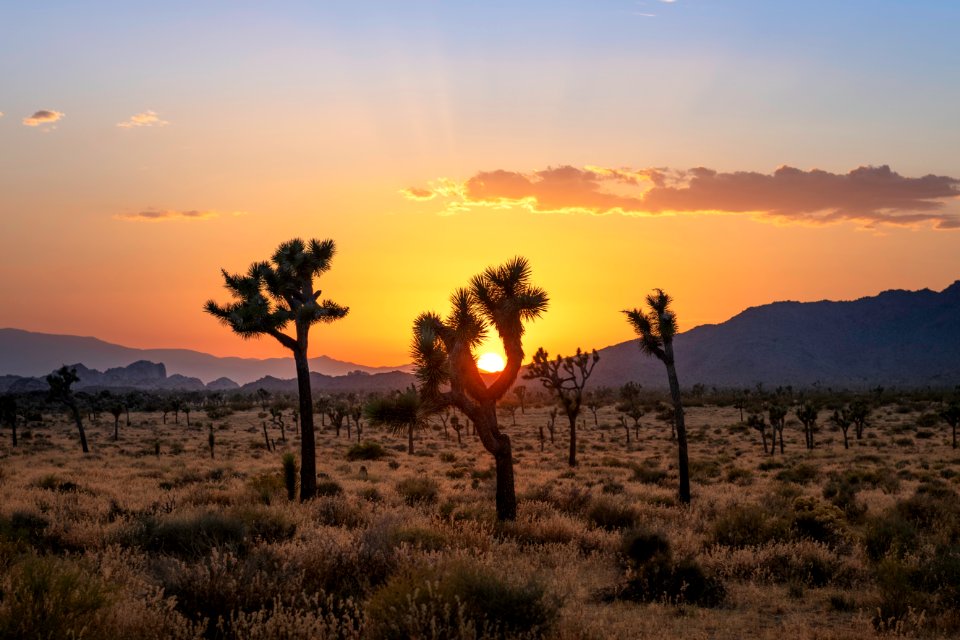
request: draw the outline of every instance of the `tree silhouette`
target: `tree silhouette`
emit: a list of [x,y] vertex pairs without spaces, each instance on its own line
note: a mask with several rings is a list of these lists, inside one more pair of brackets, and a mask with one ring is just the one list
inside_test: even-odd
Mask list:
[[513,389],[513,393],[516,397],[520,404],[521,414],[525,414],[525,400],[527,388],[523,385],[516,385]]
[[779,433],[780,447],[780,453],[784,453],[783,431],[785,426],[785,421],[787,413],[787,409],[782,405],[775,403],[768,405],[768,412],[773,440],[772,440],[770,452],[772,456],[775,452],[777,437]]
[[679,384],[676,371],[673,347],[673,339],[677,331],[676,317],[670,308],[671,298],[661,289],[656,289],[645,298],[650,311],[646,313],[639,309],[625,310],[623,312],[639,337],[639,346],[645,354],[658,358],[664,364],[667,371],[668,381],[674,408],[674,418],[678,447],[679,497],[681,503],[689,504],[690,500],[688,449],[683,410]]
[[853,422],[853,418],[849,407],[843,407],[835,410],[833,414],[829,419],[842,430],[844,441],[844,445],[845,449],[849,449],[848,431],[850,426]]
[[75,368],[70,368],[65,365],[45,378],[49,386],[49,396],[51,400],[61,403],[68,408],[77,426],[83,454],[89,453],[85,430],[83,426],[81,413],[76,399],[71,388],[73,384],[80,380]]
[[818,417],[819,409],[815,404],[809,401],[804,401],[796,408],[795,413],[797,417],[804,426],[805,439],[807,449],[814,449],[814,434],[816,427],[816,422]]
[[363,408],[363,415],[374,425],[381,425],[386,426],[397,435],[406,434],[408,439],[408,455],[414,455],[414,433],[416,429],[425,425],[424,417],[420,409],[422,401],[414,388],[401,392],[395,392],[387,396],[371,398]]
[[[221,270],[227,289],[237,300],[222,306],[210,299],[204,309],[243,338],[251,338],[269,335],[293,353],[296,366],[301,422],[301,500],[309,500],[316,495],[316,456],[308,352],[309,328],[316,323],[331,322],[344,317],[349,310],[329,300],[320,300],[321,291],[314,289],[314,279],[329,269],[336,247],[332,240],[308,240],[294,239],[280,244],[269,262],[252,263],[245,275],[233,275]],[[289,335],[283,331],[291,322],[294,326],[294,336]]]
[[[633,425],[636,438],[639,440],[640,420],[646,413],[641,394],[642,385],[631,381],[621,386],[618,392],[619,401],[615,406],[617,411],[629,417],[633,420]],[[629,429],[627,429],[627,436],[629,444]]]
[[18,406],[15,398],[11,395],[0,396],[0,423],[6,424],[11,427],[12,437],[12,447],[18,447],[17,430]]
[[939,415],[952,429],[952,448],[956,449],[958,447],[957,440],[957,428],[960,423],[960,398],[952,400],[947,406],[943,408]]
[[[525,258],[517,257],[498,267],[491,267],[471,279],[469,287],[456,290],[451,298],[452,310],[445,320],[431,312],[421,314],[414,322],[412,352],[425,412],[433,413],[453,404],[470,419],[485,449],[494,456],[496,471],[496,507],[498,520],[513,520],[517,516],[511,439],[499,429],[496,402],[505,395],[516,380],[524,357],[522,342],[525,322],[539,317],[547,308],[548,298],[546,292],[530,283],[530,266]],[[479,373],[473,351],[486,338],[488,326],[498,333],[508,358],[505,367],[488,387]]]
[[524,379],[539,379],[544,388],[556,396],[567,416],[570,430],[568,461],[569,466],[576,466],[576,421],[582,407],[584,386],[600,358],[595,349],[591,353],[583,352],[578,348],[575,355],[564,357],[557,355],[555,359],[550,359],[546,351],[541,347],[535,354],[532,361],[524,375]]

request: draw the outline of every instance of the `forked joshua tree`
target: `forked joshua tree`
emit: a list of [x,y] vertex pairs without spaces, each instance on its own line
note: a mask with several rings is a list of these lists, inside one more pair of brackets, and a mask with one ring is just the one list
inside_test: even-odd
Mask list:
[[564,357],[557,355],[555,359],[550,359],[546,351],[541,347],[535,354],[532,361],[524,375],[524,379],[539,379],[542,385],[558,399],[567,416],[570,430],[568,464],[572,467],[577,465],[576,454],[577,450],[576,421],[581,410],[583,399],[583,390],[587,380],[599,360],[599,356],[594,349],[591,353],[583,352],[578,348],[575,355]]
[[71,388],[73,384],[80,380],[75,368],[70,368],[65,365],[45,378],[49,386],[49,396],[51,400],[61,403],[68,408],[77,426],[83,454],[89,453],[85,431],[79,406]]
[[[344,317],[349,310],[329,300],[320,300],[321,291],[314,289],[314,279],[329,269],[336,247],[332,240],[308,240],[294,239],[281,244],[268,262],[253,263],[245,275],[233,275],[221,269],[226,288],[237,300],[222,306],[211,300],[206,303],[205,310],[242,337],[251,338],[269,335],[292,351],[296,365],[301,423],[301,500],[309,500],[316,495],[316,459],[313,414],[308,357],[308,337],[310,327],[319,322],[331,322]],[[283,332],[292,322],[294,326],[294,336]]]
[[659,359],[665,366],[674,409],[674,418],[678,447],[679,499],[681,503],[689,504],[690,500],[688,449],[683,410],[679,384],[676,371],[673,347],[673,338],[677,332],[677,324],[675,315],[670,308],[671,297],[660,289],[656,289],[645,298],[650,312],[637,309],[623,311],[639,337],[639,346],[643,352]]
[[[513,520],[517,516],[511,439],[500,431],[497,418],[497,401],[505,395],[516,380],[524,357],[522,342],[525,322],[539,317],[547,307],[548,297],[545,291],[531,284],[529,264],[525,258],[517,257],[498,267],[491,267],[472,278],[469,287],[456,290],[451,298],[452,310],[445,320],[431,312],[421,314],[414,322],[412,351],[425,412],[432,413],[452,404],[470,419],[485,449],[494,456],[496,472],[496,508],[498,520]],[[496,330],[507,356],[506,366],[488,387],[479,373],[473,351],[486,337],[488,326]]]

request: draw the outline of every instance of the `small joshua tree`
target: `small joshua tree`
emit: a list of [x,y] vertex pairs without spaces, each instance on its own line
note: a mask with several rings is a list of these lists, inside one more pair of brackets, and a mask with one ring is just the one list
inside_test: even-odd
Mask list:
[[868,424],[871,412],[871,409],[867,402],[862,400],[856,400],[849,405],[848,415],[854,426],[856,438],[858,440],[862,439],[865,428]]
[[584,386],[599,360],[599,356],[594,349],[591,353],[583,352],[578,348],[575,355],[566,357],[558,355],[555,359],[550,359],[546,351],[541,347],[535,354],[532,361],[524,375],[524,379],[539,379],[546,390],[556,396],[568,419],[570,432],[568,462],[570,466],[577,466],[576,451],[577,440],[576,423],[582,406]]
[[844,445],[845,449],[849,449],[848,431],[853,421],[849,407],[845,407],[836,409],[830,419],[835,425],[841,429],[844,439]]
[[408,455],[414,455],[414,431],[426,424],[421,410],[421,400],[416,390],[412,388],[402,392],[396,392],[388,396],[373,398],[365,405],[363,412],[371,424],[387,426],[397,435],[406,434],[408,441]]
[[[632,419],[635,433],[635,437],[639,440],[640,420],[645,414],[645,410],[641,396],[641,385],[634,382],[628,382],[619,389],[619,401],[616,406],[617,411]],[[627,428],[624,420],[622,422],[625,428]],[[629,443],[629,430],[628,432],[628,445]]]
[[[332,240],[309,240],[294,239],[280,244],[269,262],[252,263],[246,274],[232,275],[222,269],[225,286],[236,299],[222,306],[210,299],[204,309],[244,339],[269,335],[293,353],[296,368],[301,421],[301,501],[315,498],[317,475],[313,407],[308,356],[309,329],[315,324],[333,322],[347,315],[348,309],[328,300],[321,300],[321,291],[314,289],[314,280],[329,269],[336,248]],[[295,335],[289,335],[283,331],[293,323]]]
[[810,401],[804,401],[796,408],[795,413],[798,419],[803,424],[806,444],[807,449],[814,449],[814,434],[819,411],[818,407]]
[[679,499],[682,504],[690,504],[688,446],[680,388],[676,371],[673,344],[673,339],[677,332],[677,323],[675,315],[670,308],[671,300],[670,296],[660,289],[655,289],[653,293],[646,297],[648,312],[637,309],[624,311],[629,322],[639,336],[639,344],[642,352],[655,357],[663,363],[667,371],[668,382],[673,403],[675,425],[678,448]]
[[[764,416],[759,413],[752,413],[748,415],[746,422],[747,426],[759,432],[761,436],[763,448],[765,455],[768,451],[767,442],[767,425]],[[774,448],[771,445],[771,450]]]
[[288,500],[293,501],[296,497],[296,478],[297,472],[295,456],[291,453],[285,453],[281,460],[285,487],[286,489]]
[[214,459],[215,455],[215,439],[213,423],[209,423],[208,443],[210,454],[211,459]]
[[124,412],[124,407],[120,402],[116,402],[111,404],[108,410],[110,414],[114,417],[115,422],[114,427],[115,425],[113,440],[117,442],[119,433],[119,421]]
[[558,407],[552,407],[548,413],[547,427],[550,434],[550,440],[551,444],[555,444],[555,427],[556,419],[558,415]]
[[6,424],[11,428],[12,440],[12,447],[18,447],[17,430],[18,406],[15,398],[11,395],[5,395],[0,398],[0,423]]
[[516,385],[512,391],[516,397],[519,403],[521,411],[521,414],[525,415],[525,400],[527,388],[523,385]]
[[771,404],[768,408],[768,414],[770,422],[772,437],[771,450],[770,452],[772,456],[776,447],[777,436],[779,433],[780,449],[782,455],[784,452],[784,447],[783,434],[787,410],[784,406],[777,404]]
[[940,413],[940,417],[952,428],[952,446],[955,450],[958,446],[957,439],[957,428],[960,423],[960,399],[953,399]]
[[455,431],[457,435],[457,440],[458,446],[462,446],[462,442],[461,433],[463,427],[458,416],[454,415],[450,417],[450,425]]
[[[516,381],[524,356],[522,341],[525,322],[539,317],[548,305],[547,293],[531,284],[529,263],[524,258],[518,257],[498,267],[492,267],[472,278],[469,287],[455,291],[451,300],[453,309],[445,320],[435,313],[422,313],[414,322],[412,351],[425,412],[433,413],[453,404],[470,419],[485,449],[494,457],[496,472],[496,511],[499,520],[514,520],[516,516],[516,500],[511,439],[499,429],[496,405]],[[473,350],[483,342],[490,326],[496,331],[503,345],[507,360],[505,367],[488,387],[480,375]]]
[[78,430],[83,454],[89,453],[85,431],[79,406],[71,388],[73,384],[80,381],[75,369],[64,366],[45,378],[49,386],[49,398],[63,405],[70,411]]

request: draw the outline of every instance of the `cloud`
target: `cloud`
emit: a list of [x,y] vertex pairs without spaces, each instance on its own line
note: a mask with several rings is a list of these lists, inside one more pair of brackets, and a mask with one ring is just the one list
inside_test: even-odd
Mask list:
[[437,193],[430,189],[413,187],[411,188],[402,189],[401,192],[407,199],[421,201],[430,200],[436,197]]
[[23,119],[22,122],[25,126],[35,127],[46,124],[51,124],[56,122],[63,118],[65,114],[61,112],[49,110],[38,110],[30,116]]
[[159,114],[151,110],[143,112],[133,115],[126,121],[118,123],[116,126],[123,128],[148,127],[158,126],[161,127],[170,123],[164,120],[160,119]]
[[[205,220],[221,216],[220,212],[209,210],[173,210],[155,209],[151,208],[136,212],[121,213],[115,216],[116,219],[132,221],[157,222],[175,220]],[[234,215],[242,215],[242,212],[234,212]]]
[[850,221],[868,227],[883,225],[913,226],[930,222],[940,229],[960,228],[960,215],[943,211],[947,203],[960,201],[960,178],[930,175],[917,178],[904,177],[885,166],[863,166],[841,175],[817,169],[807,171],[783,165],[771,174],[744,171],[725,173],[702,167],[685,170],[662,168],[637,169],[563,166],[525,173],[502,170],[483,171],[460,183],[444,180],[429,189],[407,189],[421,200],[429,199],[428,193],[447,200],[447,214],[479,207],[522,207],[534,212],[644,215],[722,213],[752,215],[764,221],[792,223],[823,224]]

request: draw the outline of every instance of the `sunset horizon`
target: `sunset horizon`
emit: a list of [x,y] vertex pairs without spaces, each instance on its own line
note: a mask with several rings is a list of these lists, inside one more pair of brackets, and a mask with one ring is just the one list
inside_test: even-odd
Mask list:
[[[43,12],[27,5],[11,8],[0,51],[23,62],[0,69],[5,88],[0,98],[0,273],[0,325],[36,331],[91,336],[138,348],[175,347],[241,357],[283,356],[275,340],[239,340],[201,312],[203,301],[223,294],[220,269],[240,273],[291,237],[333,239],[338,252],[317,285],[351,313],[312,334],[310,353],[377,366],[408,362],[411,322],[422,311],[446,312],[451,291],[487,267],[522,254],[552,301],[549,310],[527,329],[527,344],[558,353],[619,343],[632,337],[619,314],[657,286],[673,295],[682,330],[723,321],[748,307],[781,300],[854,299],[888,289],[943,289],[960,276],[960,137],[950,105],[960,102],[959,85],[942,81],[960,61],[945,31],[960,9],[927,2],[901,13],[893,3],[824,4],[820,12],[805,7],[653,0],[609,1],[588,6],[574,2],[490,7],[290,4],[275,8],[252,3],[209,3],[186,20],[177,2],[151,11],[53,3]],[[40,302],[56,291],[57,312]]]

